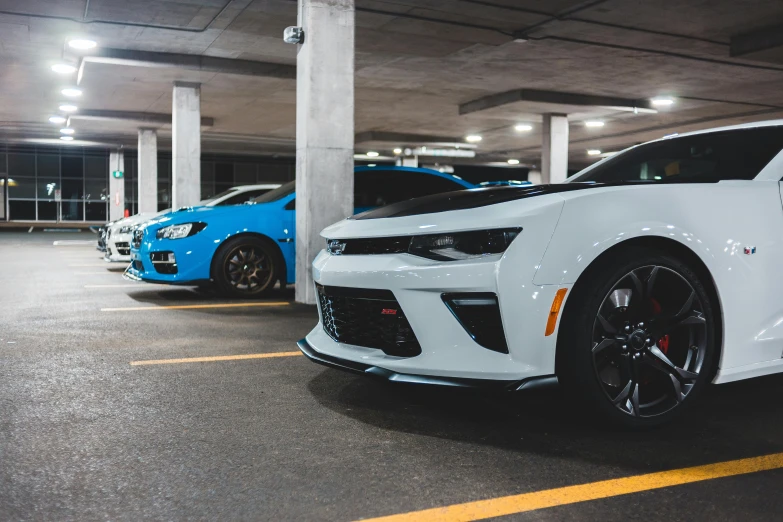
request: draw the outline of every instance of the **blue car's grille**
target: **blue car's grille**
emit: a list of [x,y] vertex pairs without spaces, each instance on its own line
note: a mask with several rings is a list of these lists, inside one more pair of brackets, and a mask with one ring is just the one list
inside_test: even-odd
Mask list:
[[325,330],[335,341],[364,347],[381,349],[385,354],[403,357],[410,357],[421,354],[420,345],[403,311],[391,291],[385,290],[370,290],[339,287],[317,286],[322,323]]

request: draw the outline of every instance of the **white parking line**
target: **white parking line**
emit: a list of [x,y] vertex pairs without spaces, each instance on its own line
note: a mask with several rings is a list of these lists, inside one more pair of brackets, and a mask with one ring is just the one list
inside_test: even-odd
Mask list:
[[84,285],[84,288],[92,289],[103,288],[136,288],[145,287],[149,286],[139,283],[135,283],[133,284],[114,284],[116,285],[108,284],[102,285],[98,284],[94,285]]

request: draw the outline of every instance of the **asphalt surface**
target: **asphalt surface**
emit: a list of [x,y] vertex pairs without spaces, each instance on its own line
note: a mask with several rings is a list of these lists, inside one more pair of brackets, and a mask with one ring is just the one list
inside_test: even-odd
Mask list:
[[[712,387],[698,410],[679,424],[645,433],[614,431],[573,415],[557,390],[514,396],[390,384],[317,366],[300,356],[217,362],[132,366],[132,361],[290,351],[317,321],[315,308],[293,304],[273,307],[105,312],[100,309],[230,302],[202,290],[133,283],[121,279],[121,267],[105,264],[92,245],[53,246],[53,241],[94,240],[92,233],[0,233],[0,520],[354,520],[783,451],[783,376]],[[775,520],[783,509],[783,470],[775,470],[511,515],[503,520]],[[291,291],[270,297],[269,302],[294,301]]]

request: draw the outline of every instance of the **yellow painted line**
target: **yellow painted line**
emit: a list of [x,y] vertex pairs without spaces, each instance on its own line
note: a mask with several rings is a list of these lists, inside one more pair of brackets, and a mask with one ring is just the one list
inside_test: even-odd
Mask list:
[[188,363],[226,361],[270,358],[291,357],[304,355],[300,351],[286,352],[261,353],[238,355],[198,357],[187,358],[150,360],[134,361],[130,362],[130,366],[154,365]]
[[770,455],[737,460],[616,479],[502,497],[370,519],[364,519],[365,522],[462,522],[479,520],[588,501],[733,476],[783,468],[783,452]]
[[94,285],[84,285],[84,288],[92,289],[103,288],[126,288],[137,287],[135,288],[142,287],[149,288],[149,286],[138,283],[133,284],[114,284],[116,285],[108,284],[102,285],[98,284]]
[[263,302],[259,303],[232,303],[210,304],[188,305],[155,306],[139,307],[117,308],[102,308],[101,312],[114,312],[137,311],[159,310],[166,309],[212,309],[227,308],[250,307],[259,307],[286,306],[291,303],[286,302]]

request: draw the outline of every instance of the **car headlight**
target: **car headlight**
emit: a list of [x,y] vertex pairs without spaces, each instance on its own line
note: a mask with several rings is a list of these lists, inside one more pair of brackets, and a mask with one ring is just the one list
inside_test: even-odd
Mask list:
[[156,234],[157,239],[180,239],[194,235],[202,230],[206,227],[206,223],[198,223],[189,223],[176,225],[172,225],[159,229]]
[[511,243],[521,232],[523,228],[505,228],[464,232],[396,237],[345,239],[327,239],[327,251],[333,255],[383,254],[406,253],[438,261],[452,261],[478,258],[505,252]]
[[505,252],[511,243],[520,232],[522,228],[509,228],[444,234],[413,236],[408,249],[410,254],[435,260],[446,261],[471,259]]

